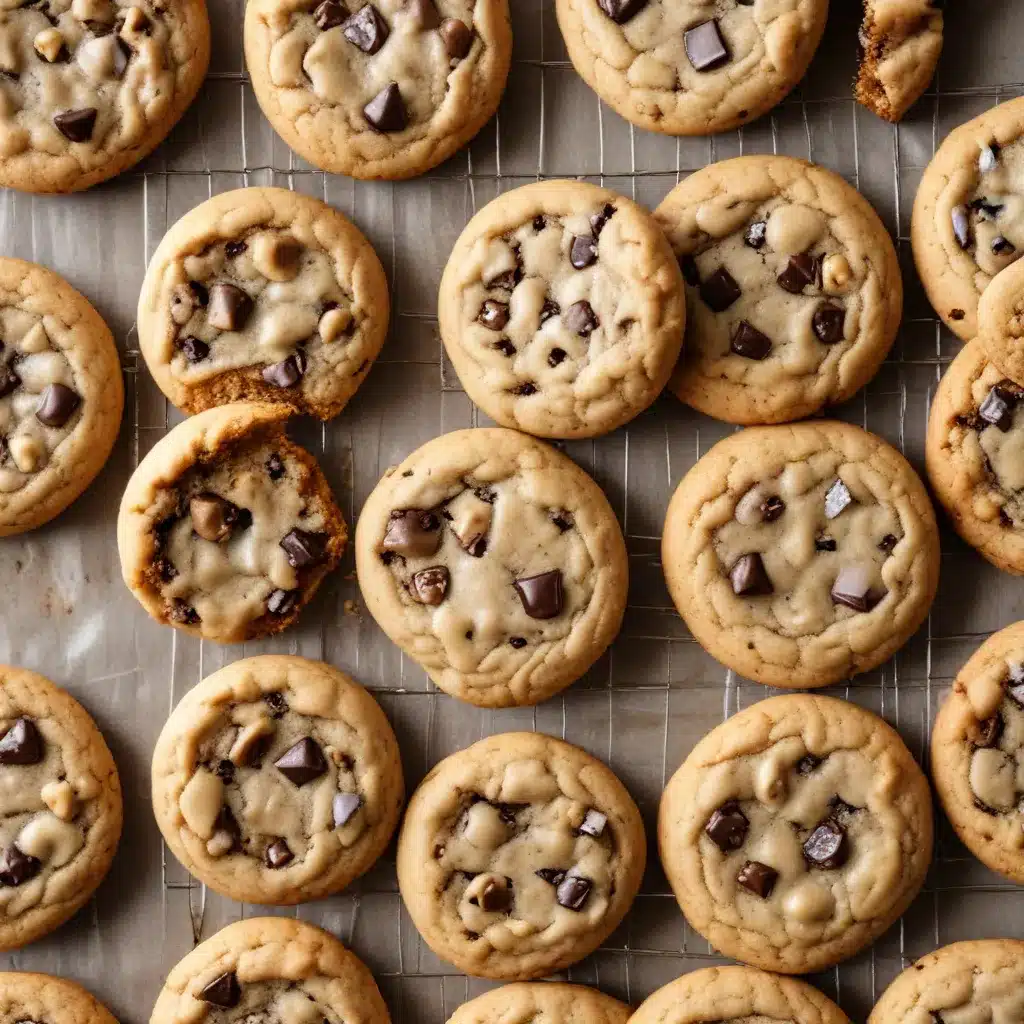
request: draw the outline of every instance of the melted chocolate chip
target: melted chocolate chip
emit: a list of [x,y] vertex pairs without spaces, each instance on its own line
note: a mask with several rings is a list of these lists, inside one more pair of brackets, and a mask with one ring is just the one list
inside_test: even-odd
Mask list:
[[520,384],[513,389],[513,393],[522,397],[529,397],[537,392],[537,386],[531,382],[527,381]]
[[39,763],[43,760],[44,746],[42,738],[34,722],[28,718],[22,717],[17,719],[0,740],[0,765],[31,765]]
[[618,24],[622,24],[629,20],[647,5],[648,0],[598,0],[598,6],[606,15]]
[[527,640],[522,637],[514,636],[510,638],[509,642],[512,647],[516,649],[520,649],[526,646]]
[[774,868],[757,861],[747,861],[737,875],[737,883],[760,898],[767,899],[771,894],[779,876]]
[[484,886],[477,900],[481,909],[487,912],[506,913],[512,909],[514,899],[511,885],[506,879],[506,884],[502,884],[497,880],[489,880]]
[[500,331],[506,326],[509,320],[509,304],[492,299],[488,299],[483,302],[477,317],[478,322],[491,330]]
[[439,31],[448,56],[452,60],[460,60],[467,56],[471,48],[473,37],[473,31],[462,21],[455,18],[446,18],[441,24]]
[[704,303],[715,313],[725,312],[742,294],[741,288],[729,272],[724,267],[720,267],[700,285],[700,296]]
[[593,264],[598,259],[598,246],[597,239],[591,235],[586,236],[575,236],[572,242],[570,252],[570,262],[575,269],[583,269]]
[[563,322],[567,329],[583,337],[588,337],[599,325],[599,321],[590,303],[585,300],[579,300],[568,307],[562,318]]
[[58,131],[73,143],[82,143],[90,140],[93,134],[97,117],[97,108],[82,108],[65,111],[54,115],[53,122]]
[[690,254],[683,254],[678,258],[678,263],[685,282],[692,287],[697,287],[700,283],[700,275],[699,268],[694,257]]
[[327,764],[321,749],[313,739],[307,736],[300,740],[274,762],[274,766],[295,785],[300,787],[318,778],[327,771]]
[[193,336],[188,336],[177,341],[176,345],[182,352],[189,363],[195,364],[204,360],[210,355],[210,348],[208,344]]
[[343,24],[347,16],[347,12],[343,6],[335,0],[324,0],[314,10],[313,15],[315,23],[322,32]]
[[409,591],[414,600],[424,605],[435,606],[440,605],[446,596],[450,581],[450,572],[445,566],[435,566],[418,571],[414,574],[410,582]]
[[262,377],[265,382],[273,386],[283,389],[290,388],[299,382],[304,375],[307,364],[305,355],[300,351],[275,364],[271,364],[263,368]]
[[60,428],[64,426],[78,408],[81,402],[80,396],[73,390],[60,383],[54,383],[48,385],[42,394],[35,414],[38,421],[44,425],[53,428]]
[[[189,513],[193,531],[201,538],[216,543],[224,542],[231,538],[236,528],[251,524],[251,514],[241,509],[235,504],[215,494],[207,492],[194,496],[189,503]],[[241,516],[243,511],[247,513],[246,517]]]
[[748,322],[744,320],[740,322],[731,340],[730,348],[733,353],[742,357],[759,361],[765,359],[770,353],[772,349],[772,342],[768,337]]
[[391,82],[363,107],[363,115],[372,128],[382,133],[402,131],[406,126],[408,119],[406,108],[397,83]]
[[567,354],[563,348],[555,347],[549,352],[547,360],[549,365],[553,368],[561,364],[567,356]]
[[409,557],[421,557],[435,554],[440,547],[442,538],[440,521],[437,515],[429,511],[412,509],[392,512],[382,544],[383,550]]
[[535,871],[536,876],[539,877],[550,885],[557,886],[565,876],[566,872],[553,868],[542,868]]
[[325,560],[327,551],[328,535],[324,533],[311,533],[298,528],[294,528],[279,541],[279,546],[285,551],[289,565],[294,568],[303,568],[320,563]]
[[294,855],[286,842],[283,838],[279,838],[266,847],[265,854],[265,862],[268,868],[277,869],[284,867],[294,859]]
[[828,345],[835,344],[843,340],[845,325],[845,311],[839,307],[826,303],[819,307],[812,316],[812,328],[815,335],[820,342]]
[[837,543],[835,539],[824,535],[815,538],[815,550],[820,551],[833,552],[837,550]]
[[887,554],[891,554],[898,542],[898,538],[892,534],[886,534],[879,543],[879,549]]
[[542,620],[553,618],[561,613],[563,606],[563,586],[561,570],[555,569],[537,575],[516,580],[514,586],[519,596],[524,609],[530,617]]
[[744,844],[749,827],[749,822],[736,801],[729,801],[713,812],[705,825],[704,830],[706,834],[722,852],[728,853],[738,849]]
[[782,498],[776,495],[773,495],[766,498],[760,508],[762,520],[766,522],[773,522],[780,518],[784,512],[786,507],[785,503]]

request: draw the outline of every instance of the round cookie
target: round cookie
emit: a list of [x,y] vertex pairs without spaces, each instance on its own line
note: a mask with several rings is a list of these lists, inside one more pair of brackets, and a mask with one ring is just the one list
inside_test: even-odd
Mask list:
[[390,308],[385,273],[371,245],[350,221],[322,201],[284,189],[251,187],[217,195],[190,211],[167,232],[150,262],[138,305],[139,346],[159,387],[174,404],[190,414],[235,400],[283,402],[295,411],[329,419],[340,412],[363,379],[385,341]]
[[0,665],[0,791],[3,795],[0,822],[0,950],[18,949],[49,933],[65,922],[91,898],[111,865],[121,835],[122,800],[117,768],[98,728],[79,703],[44,677],[28,670]]
[[239,660],[207,677],[183,698],[164,727],[154,752],[152,775],[153,806],[157,822],[171,850],[192,874],[221,894],[245,903],[287,905],[323,898],[342,889],[372,866],[384,851],[398,822],[404,791],[397,740],[384,713],[369,693],[344,673],[328,665],[298,657],[267,655]]
[[1024,942],[1012,939],[992,939],[960,942],[943,947],[917,961],[901,973],[885,991],[870,1015],[868,1024],[934,1024],[938,1021],[1018,1021],[1024,1012]]
[[790,694],[757,702],[716,728],[699,742],[665,788],[659,812],[658,833],[662,865],[688,922],[720,952],[763,969],[789,974],[815,973],[849,957],[875,940],[907,909],[923,883],[931,858],[933,838],[932,804],[926,779],[898,734],[878,716],[851,703],[818,695]]
[[893,241],[873,208],[852,186],[832,172],[795,158],[765,155],[735,158],[706,166],[677,185],[654,212],[679,259],[687,285],[688,317],[683,357],[670,386],[685,403],[713,417],[739,424],[773,423],[802,418],[848,399],[875,374],[895,340],[902,312],[902,280]]
[[802,689],[829,685],[882,664],[915,632],[927,615],[937,588],[940,554],[937,524],[925,488],[907,461],[883,440],[857,427],[833,421],[816,421],[788,426],[749,428],[718,442],[683,478],[670,503],[663,532],[662,559],[669,592],[692,634],[711,655],[739,674],[767,685]]
[[455,245],[442,278],[439,297],[439,326],[447,351],[469,397],[501,425],[544,437],[571,438],[598,436],[619,427],[648,407],[663,389],[679,356],[686,314],[682,280],[672,252],[657,224],[645,210],[619,194],[582,181],[543,181],[520,187],[493,200],[470,221]]
[[532,1024],[626,1024],[630,1017],[630,1007],[592,988],[576,985],[552,982],[510,984],[490,991],[462,1005],[449,1019],[447,1024],[504,1024],[509,1021],[520,1021]]
[[988,638],[961,669],[939,712],[932,731],[931,748],[932,778],[945,811],[961,840],[984,864],[1018,884],[1024,884],[1024,623],[1013,624]]
[[411,797],[399,837],[397,863],[399,888],[409,914],[423,939],[438,956],[470,975],[500,980],[527,980],[555,973],[588,956],[618,926],[638,892],[646,862],[646,842],[641,814],[624,786],[602,762],[564,741],[536,733],[507,733],[487,738],[442,760],[426,777]]
[[116,1020],[107,1008],[81,986],[74,982],[47,974],[6,971],[0,974],[0,1024],[23,1024],[28,1021],[56,1024],[117,1024]]
[[965,342],[979,334],[978,308],[980,299],[995,277],[1024,253],[1024,97],[998,105],[948,134],[922,176],[913,208],[911,235],[915,264],[932,305],[945,324]]
[[360,589],[368,609],[390,638],[423,667],[440,689],[478,706],[499,707],[539,703],[575,681],[598,659],[617,634],[624,613],[628,583],[628,564],[624,540],[611,506],[596,483],[561,452],[522,434],[499,427],[455,431],[430,441],[385,473],[363,507],[356,530],[356,561]]
[[210,28],[204,0],[50,0],[45,4],[7,5],[0,23],[0,186],[37,193],[70,192],[90,187],[135,165],[164,139],[194,99],[206,74],[210,53]]
[[244,1020],[267,1019],[289,1024],[320,1024],[324,1021],[341,1021],[347,1024],[391,1024],[387,1009],[368,967],[328,932],[300,920],[278,917],[247,918],[229,925],[188,953],[171,971],[157,999],[149,1024],[240,1024]]
[[1024,389],[1006,378],[988,359],[984,343],[977,339],[966,344],[941,378],[932,402],[926,438],[926,467],[931,486],[959,535],[1001,570],[1024,575],[1024,472],[1019,447],[1024,443],[1024,408],[1017,409],[1024,397]]
[[321,0],[259,0],[247,5],[244,28],[246,62],[258,102],[274,129],[300,156],[323,170],[366,179],[401,179],[417,176],[445,161],[475,136],[497,110],[510,68],[512,41],[508,0]]
[[749,967],[729,965],[695,970],[658,989],[639,1008],[631,1019],[632,1024],[707,1024],[714,1021],[729,1021],[740,1024],[851,1024],[839,1007],[813,987],[797,979],[772,974]]
[[235,403],[202,412],[175,427],[150,450],[130,479],[122,499],[116,527],[123,579],[149,614],[159,622],[220,643],[234,643],[276,633],[291,625],[339,560],[347,538],[347,529],[323,473],[312,456],[285,436],[286,405]]
[[803,77],[822,37],[828,11],[828,0],[786,0],[754,4],[749,0],[723,0],[710,4],[703,0],[556,0],[556,13],[566,47],[577,72],[598,95],[624,118],[643,128],[672,135],[710,135],[746,125],[776,106]]
[[998,274],[982,295],[978,313],[979,335],[989,359],[1008,377],[1016,381],[1024,380],[1024,262],[1017,261]]
[[40,265],[0,256],[0,537],[22,533],[48,522],[72,503],[88,487],[108,458],[119,432],[124,395],[118,354],[110,330],[88,300],[57,275]]

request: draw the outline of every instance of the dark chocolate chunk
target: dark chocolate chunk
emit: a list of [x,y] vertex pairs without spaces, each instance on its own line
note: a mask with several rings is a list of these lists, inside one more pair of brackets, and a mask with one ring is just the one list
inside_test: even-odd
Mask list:
[[767,225],[767,221],[757,221],[750,224],[744,236],[744,241],[747,246],[758,250],[762,248],[766,241]]
[[593,887],[593,882],[589,879],[578,875],[566,874],[556,888],[556,900],[560,906],[577,912],[582,910]]
[[563,533],[572,528],[573,522],[571,515],[567,512],[561,511],[553,511],[550,515],[552,523]]
[[176,345],[183,353],[187,361],[194,364],[203,361],[209,356],[210,348],[208,344],[193,336],[188,336],[177,341]]
[[970,738],[976,747],[987,748],[995,747],[1004,732],[1004,721],[1001,715],[997,714],[987,719],[975,722],[974,728],[969,731]]
[[688,57],[695,70],[702,72],[719,68],[729,60],[729,54],[715,19],[710,19],[684,32],[684,46]]
[[282,693],[278,691],[271,691],[264,694],[263,699],[271,711],[273,718],[278,719],[282,717],[288,711],[288,704],[286,699]]
[[226,1009],[235,1007],[240,1002],[241,992],[237,977],[234,972],[226,972],[214,979],[203,988],[200,993],[200,998],[207,1003]]
[[243,328],[254,307],[253,299],[241,288],[226,282],[217,282],[210,287],[207,320],[210,326],[222,331],[236,331]]
[[849,490],[841,479],[837,478],[826,493],[824,501],[824,512],[827,519],[831,520],[836,518],[848,507],[853,503],[853,498]]
[[805,776],[810,774],[822,764],[822,759],[812,754],[806,754],[796,764],[796,769],[799,775]]
[[598,0],[598,6],[606,15],[618,24],[622,24],[629,20],[647,5],[648,0]]
[[979,417],[987,423],[995,426],[1004,432],[1009,432],[1013,424],[1014,410],[1018,400],[1017,394],[1001,385],[996,384],[989,392],[979,407],[978,412]]
[[511,910],[514,902],[513,895],[510,885],[501,883],[497,880],[493,879],[486,882],[480,894],[478,901],[480,908],[487,912],[507,913]]
[[37,420],[46,426],[53,428],[60,428],[64,426],[74,413],[80,404],[81,400],[79,395],[74,391],[61,383],[54,383],[48,385],[42,394],[35,413]]
[[835,539],[824,535],[815,538],[815,547],[817,551],[824,551],[833,552],[837,550],[837,543]]
[[539,323],[542,324],[560,313],[560,308],[557,303],[550,299],[545,299],[541,308],[539,315]]
[[537,393],[537,388],[535,384],[529,381],[527,381],[520,384],[513,389],[513,393],[519,396],[527,397]]
[[450,578],[449,570],[443,566],[434,566],[416,572],[411,579],[409,590],[414,600],[425,605],[436,606],[441,604],[445,597],[449,586]]
[[541,214],[534,216],[532,224],[533,229],[536,233],[544,230],[546,223],[545,217]]
[[738,849],[744,844],[749,827],[749,822],[736,801],[729,801],[713,812],[704,827],[705,833],[725,854]]
[[318,28],[323,32],[342,24],[347,16],[347,12],[343,6],[335,0],[323,0],[315,9],[313,13],[314,20]]
[[996,220],[1004,209],[1004,204],[994,203],[986,198],[979,198],[974,200],[969,204],[969,208],[974,210],[983,215],[983,219]]
[[519,596],[525,611],[530,617],[543,620],[553,618],[561,613],[563,606],[563,587],[561,570],[555,569],[540,574],[516,580],[514,586]]
[[826,869],[840,868],[849,858],[849,847],[846,830],[837,822],[827,819],[819,824],[803,844],[803,855],[809,864]]
[[784,513],[786,506],[782,498],[776,495],[773,495],[766,498],[762,504],[760,509],[763,521],[768,522],[774,522]]
[[608,823],[607,815],[592,808],[587,810],[583,820],[578,830],[582,834],[597,838],[603,835]]
[[463,58],[468,54],[472,44],[473,32],[464,22],[455,18],[446,18],[441,25],[439,31],[445,46],[447,54],[451,60],[458,60]]
[[90,140],[94,131],[97,114],[97,108],[82,108],[64,111],[53,116],[53,122],[58,131],[70,141],[76,143],[82,143]]
[[229,539],[240,522],[241,509],[235,504],[213,493],[205,492],[193,497],[189,503],[189,512],[194,532],[203,539],[217,543],[223,542]]
[[275,481],[280,479],[285,473],[285,469],[283,461],[278,453],[272,453],[266,461],[265,466],[270,478]]
[[550,885],[557,886],[565,876],[565,872],[561,870],[552,868],[542,868],[535,871],[535,874]]
[[325,561],[328,538],[327,533],[312,533],[294,527],[280,540],[279,545],[286,553],[289,565],[294,568],[303,568]]
[[486,287],[492,289],[513,290],[516,285],[521,278],[521,271],[518,267],[503,272],[486,282]]
[[232,761],[225,759],[221,759],[214,765],[213,770],[218,777],[227,784],[233,783],[235,775],[235,767]]
[[23,383],[11,364],[0,364],[0,398],[7,396],[19,387]]
[[678,258],[678,263],[685,282],[692,287],[697,287],[700,283],[700,275],[699,268],[694,257],[690,254],[684,254]]
[[593,233],[595,237],[599,235],[607,223],[615,214],[615,207],[610,204],[606,204],[601,211],[590,216],[590,221]]
[[859,612],[868,612],[879,603],[883,596],[872,591],[869,572],[861,566],[848,566],[841,570],[831,590],[831,596],[833,603],[851,608]]
[[292,613],[297,605],[301,595],[299,590],[274,589],[269,596],[267,602],[267,609],[270,614],[283,617]]
[[442,538],[440,518],[434,513],[415,509],[400,511],[393,511],[388,522],[386,533],[381,546],[384,551],[390,551],[404,556],[415,557],[434,555],[440,547]]
[[510,638],[509,642],[512,647],[516,649],[520,649],[526,646],[527,641],[524,637],[514,636]]
[[348,18],[342,26],[342,33],[348,41],[367,54],[375,54],[381,49],[389,34],[388,25],[377,9],[371,4],[366,4],[359,11]]
[[802,294],[805,288],[814,284],[817,278],[818,263],[808,252],[790,256],[786,269],[777,278],[778,285],[791,294]]
[[209,292],[205,285],[198,281],[189,280],[188,285],[195,299],[199,306],[205,308],[209,302]]
[[303,376],[306,368],[306,359],[303,353],[296,352],[280,362],[266,366],[262,371],[262,377],[265,382],[282,389],[293,387]]
[[16,846],[12,844],[0,856],[0,885],[11,887],[17,887],[36,876],[41,869],[42,865],[41,861],[34,857],[24,853]]
[[269,844],[265,851],[265,862],[267,866],[272,869],[278,869],[284,867],[294,859],[294,855],[290,849],[287,843],[282,837]]
[[318,778],[327,771],[327,764],[321,749],[313,739],[307,736],[297,742],[274,763],[275,767],[294,784],[300,787]]
[[243,241],[236,240],[225,243],[225,255],[229,258],[235,258],[245,252],[249,246]]
[[839,307],[826,302],[816,310],[812,318],[812,328],[815,335],[821,343],[830,345],[842,341],[844,337],[845,319],[845,311]]
[[898,538],[892,534],[886,534],[879,543],[879,549],[890,555],[898,543]]
[[730,347],[732,352],[742,357],[754,360],[764,360],[772,350],[772,342],[768,337],[748,322],[744,320],[740,322],[731,340]]
[[501,339],[494,343],[494,348],[507,357],[510,358],[516,354],[516,347],[507,339]]
[[492,299],[488,299],[483,302],[477,317],[478,322],[491,330],[500,331],[506,326],[509,320],[509,304]]
[[1001,235],[994,238],[991,244],[991,249],[994,255],[1008,255],[1015,252],[1015,246],[1008,239]]
[[391,82],[366,104],[363,110],[364,116],[371,127],[380,132],[399,132],[407,126],[407,111],[397,83]]
[[32,765],[42,762],[44,746],[42,738],[33,721],[28,718],[22,717],[17,719],[0,740],[0,765]]
[[971,242],[971,234],[968,208],[962,204],[953,208],[951,213],[952,225],[955,238],[962,249],[968,249]]
[[409,7],[413,15],[414,20],[418,23],[420,29],[426,31],[440,27],[440,17],[434,0],[410,0]]
[[719,313],[725,311],[739,298],[742,293],[740,286],[724,267],[720,267],[710,276],[700,284],[700,295],[705,304],[714,312]]
[[761,898],[766,899],[771,895],[778,878],[778,873],[774,868],[757,861],[747,861],[737,875],[737,883],[744,888]]
[[734,593],[739,596],[765,596],[770,595],[775,591],[765,568],[761,555],[757,553],[749,553],[740,557],[729,572],[729,577]]
[[347,824],[362,805],[362,800],[359,794],[338,792],[333,798],[332,809],[334,827],[338,828]]
[[596,238],[591,235],[574,237],[570,251],[570,262],[575,269],[583,269],[593,264],[598,259],[598,243]]
[[599,325],[598,319],[590,303],[585,300],[579,300],[568,307],[562,317],[563,322],[567,329],[583,337],[588,337]]
[[556,367],[562,363],[568,355],[561,347],[555,347],[550,351],[547,359],[549,366]]

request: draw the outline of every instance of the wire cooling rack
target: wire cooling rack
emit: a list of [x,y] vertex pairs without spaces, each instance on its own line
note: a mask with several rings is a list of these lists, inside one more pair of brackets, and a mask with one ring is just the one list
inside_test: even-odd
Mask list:
[[[835,0],[826,39],[804,85],[771,115],[738,132],[709,139],[669,139],[634,129],[597,101],[567,62],[550,0],[512,0],[516,56],[501,113],[465,152],[419,180],[364,184],[322,173],[296,159],[264,121],[248,83],[241,52],[242,0],[210,0],[214,37],[213,70],[200,98],[166,144],[140,169],[81,196],[42,198],[0,191],[0,252],[47,263],[95,300],[119,337],[129,395],[125,427],[111,463],[87,496],[47,529],[0,544],[0,659],[38,669],[74,691],[95,714],[114,748],[125,787],[127,832],[113,871],[87,909],[57,934],[5,959],[10,969],[49,971],[81,980],[125,1021],[145,1021],[166,973],[192,945],[232,920],[268,911],[227,901],[193,882],[162,845],[149,807],[147,762],[168,710],[199,679],[239,656],[275,651],[304,654],[340,665],[372,689],[397,727],[410,789],[437,760],[489,733],[526,728],[563,736],[605,759],[628,785],[645,815],[652,853],[657,803],[665,782],[700,735],[768,691],[726,672],[693,642],[667,597],[658,560],[661,521],[674,485],[701,454],[733,428],[690,412],[670,397],[610,437],[562,446],[606,488],[626,533],[631,566],[630,601],[622,636],[582,682],[538,708],[491,712],[469,707],[437,692],[417,666],[403,657],[361,610],[350,557],[297,627],[276,639],[229,649],[197,642],[149,622],[119,580],[113,524],[123,484],[141,456],[178,419],[145,372],[132,324],[145,264],[168,226],[213,193],[250,184],[279,184],[320,197],[352,217],[373,241],[389,274],[394,317],[383,355],[342,417],[326,426],[298,424],[297,438],[317,453],[351,522],[384,469],[436,434],[482,422],[443,355],[435,318],[436,289],[448,252],[469,216],[498,193],[541,177],[587,177],[653,207],[684,175],[708,162],[744,153],[776,152],[809,158],[842,174],[870,198],[898,240],[907,293],[905,324],[891,356],[870,386],[835,413],[895,442],[920,468],[929,395],[959,344],[937,322],[914,275],[909,248],[909,215],[920,174],[946,131],[989,106],[1024,92],[1024,63],[1015,42],[1024,30],[1024,11],[1011,0],[976,0],[947,10],[947,52],[937,84],[897,129],[883,123],[851,101],[859,3]],[[884,714],[923,761],[936,704],[960,665],[988,633],[1024,616],[1021,588],[945,532],[941,592],[926,626],[890,663],[832,692]],[[929,883],[912,908],[872,949],[814,980],[858,1020],[907,961],[956,938],[1024,935],[1024,891],[1003,882],[971,858],[943,823]],[[332,929],[372,966],[398,1024],[442,1024],[458,1004],[485,988],[440,961],[422,944],[402,907],[390,855],[348,893],[285,912]],[[632,912],[608,943],[567,975],[635,1003],[685,970],[721,961],[685,923],[655,862]]]

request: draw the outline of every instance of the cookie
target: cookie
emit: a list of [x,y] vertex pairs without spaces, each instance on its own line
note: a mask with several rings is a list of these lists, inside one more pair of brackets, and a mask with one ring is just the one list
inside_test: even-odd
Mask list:
[[385,341],[390,313],[385,272],[369,242],[347,218],[321,201],[286,189],[252,187],[217,195],[190,211],[166,233],[149,266],[140,297],[137,321],[140,347],[156,383],[172,403],[190,414],[234,401],[282,402],[296,412],[327,419],[339,414],[364,378]]
[[536,733],[507,733],[487,738],[442,760],[427,776],[411,797],[399,837],[397,863],[399,887],[407,910],[424,941],[441,958],[467,974],[499,980],[526,980],[550,975],[584,958],[612,933],[627,912],[639,888],[645,866],[646,843],[641,815],[625,787],[601,761],[564,741]]
[[947,326],[965,342],[979,334],[978,301],[997,275],[1024,254],[1024,97],[998,105],[948,134],[922,176],[913,208],[911,235],[914,259],[931,304]]
[[748,0],[723,0],[710,4],[703,0],[556,0],[556,12],[564,42],[576,71],[599,96],[623,117],[642,128],[672,135],[710,135],[745,125],[776,106],[803,77],[821,39],[828,11],[828,0],[784,0],[755,6]]
[[848,399],[874,375],[894,341],[902,313],[902,282],[896,253],[890,236],[868,201],[832,171],[789,157],[763,155],[736,158],[708,165],[677,184],[654,213],[678,256],[687,285],[688,317],[683,357],[670,387],[685,403],[716,418],[739,424],[775,423],[801,418]]
[[275,131],[303,158],[323,170],[366,179],[401,179],[417,176],[445,161],[476,135],[496,111],[510,67],[512,40],[508,0],[322,0],[260,0],[246,6],[244,30],[246,60],[256,98]]
[[887,121],[898,122],[925,91],[934,77],[943,46],[943,0],[866,0],[864,20],[860,32],[860,63],[855,93],[859,102]]
[[455,245],[442,278],[439,297],[439,323],[446,350],[469,397],[501,425],[545,437],[576,438],[602,435],[629,421],[653,402],[665,385],[681,350],[686,314],[682,280],[672,252],[652,217],[636,204],[615,192],[581,181],[537,182],[500,195],[472,218]]
[[57,275],[44,267],[13,258],[0,257],[0,537],[19,534],[48,522],[65,509],[88,487],[108,459],[119,431],[124,399],[122,378],[118,355],[110,330],[88,300]]
[[7,5],[0,21],[0,186],[37,193],[70,192],[90,187],[135,165],[164,139],[194,99],[206,73],[210,54],[210,28],[204,0],[50,0],[45,4]]
[[285,435],[286,405],[236,403],[205,411],[176,426],[152,448],[131,477],[121,501],[117,532],[123,579],[153,619],[205,639],[233,643],[277,633],[293,623],[325,577],[337,565],[347,538],[347,529],[324,476],[313,457]]
[[1011,938],[959,942],[941,948],[912,964],[886,989],[869,1017],[869,1024],[931,1024],[940,1021],[1013,1021],[1021,1019],[1024,978],[1024,942]]
[[1018,381],[1024,380],[1024,263],[1016,262],[997,275],[981,297],[978,316],[979,336],[983,343],[988,357],[1006,376]]
[[988,359],[985,345],[980,339],[967,343],[942,376],[932,401],[926,438],[926,469],[933,491],[959,535],[995,566],[1012,573],[1024,574],[1024,473],[1016,444],[1024,435],[1024,408],[1018,409],[1024,399],[1024,389],[1005,377]]
[[87,903],[108,871],[120,838],[122,825],[122,796],[117,770],[109,750],[92,718],[71,696],[34,671],[0,665],[0,790],[3,794],[3,815],[0,824],[0,950],[18,949],[53,931]]
[[106,1007],[81,986],[71,981],[46,974],[7,971],[0,974],[0,1024],[22,1024],[27,1021],[42,1022],[49,1024],[117,1024],[116,1020]]
[[931,797],[925,777],[898,734],[878,716],[851,703],[819,695],[791,694],[761,701],[736,714],[703,738],[671,779],[660,802],[658,834],[662,865],[688,922],[721,953],[763,969],[792,975],[822,971],[872,943],[906,910],[924,882],[934,842]]
[[624,540],[612,508],[596,483],[561,452],[519,433],[498,427],[455,431],[430,441],[387,472],[365,503],[356,530],[356,561],[360,589],[369,611],[392,640],[422,666],[439,688],[472,704],[490,707],[536,704],[580,678],[615,638],[623,618],[628,584],[628,565]]
[[509,1021],[521,1021],[533,1024],[625,1024],[630,1017],[630,1007],[594,989],[570,984],[543,982],[510,984],[488,992],[462,1005],[448,1020],[448,1024],[504,1024]]
[[730,1021],[763,1024],[849,1024],[849,1020],[839,1007],[811,986],[799,980],[768,973],[746,966],[721,966],[695,970],[660,988],[643,1003],[631,1019],[632,1024],[703,1024],[710,1021]]
[[233,1024],[247,1020],[267,1019],[289,1024],[320,1024],[324,1021],[342,1021],[346,1024],[391,1024],[387,1009],[368,968],[330,933],[300,920],[280,917],[247,918],[229,925],[188,953],[171,971],[156,1001],[149,1024]]
[[961,840],[984,864],[1018,884],[1024,884],[1024,623],[1015,623],[988,638],[962,668],[941,707],[932,730],[931,749],[932,776],[943,807]]
[[671,597],[693,635],[714,658],[744,676],[770,686],[805,688],[826,686],[883,664],[914,632],[926,617],[937,588],[940,554],[936,519],[923,484],[906,460],[882,439],[849,424],[825,420],[787,426],[750,428],[718,442],[682,479],[669,505],[662,542],[662,562]]

